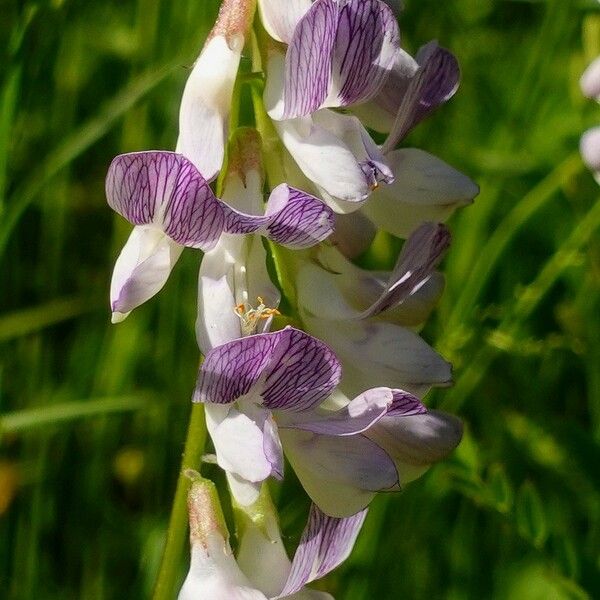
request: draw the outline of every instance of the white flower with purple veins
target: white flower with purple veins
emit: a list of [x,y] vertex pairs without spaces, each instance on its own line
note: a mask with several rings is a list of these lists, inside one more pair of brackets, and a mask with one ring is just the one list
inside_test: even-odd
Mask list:
[[360,269],[348,261],[333,247],[323,248],[318,255],[318,263],[306,263],[299,272],[297,280],[299,310],[305,329],[331,346],[342,362],[346,374],[342,388],[346,394],[353,395],[359,390],[382,384],[406,390],[422,396],[434,385],[448,385],[451,380],[451,367],[413,330],[425,321],[442,293],[444,285],[443,276],[435,271],[450,243],[450,233],[444,225],[427,223],[416,230],[407,241],[391,274]]
[[[340,213],[349,213],[362,207],[362,215],[340,216],[336,224],[336,240],[351,257],[366,249],[377,228],[405,238],[424,221],[444,221],[457,207],[471,203],[480,190],[472,180],[438,158],[415,148],[394,149],[413,128],[454,95],[458,87],[460,73],[457,60],[449,51],[432,42],[422,47],[414,58],[401,49],[395,16],[379,1],[296,0],[286,4],[269,0],[258,0],[263,23],[273,38],[289,44],[285,57],[277,47],[270,50],[265,103],[283,142],[307,178],[313,182],[327,203]],[[389,136],[381,149],[373,141],[363,124]],[[342,107],[354,114],[336,113],[331,107]],[[380,180],[388,185],[377,185]]]
[[[401,390],[379,387],[365,391],[352,400],[340,400],[334,393],[341,378],[341,365],[332,350],[322,342],[298,330],[288,327],[282,331],[256,335],[232,341],[209,352],[200,370],[194,401],[221,406],[220,415],[212,409],[207,415],[207,425],[214,444],[218,463],[238,485],[234,492],[238,503],[247,505],[256,501],[261,483],[270,476],[282,479],[284,451],[310,497],[321,510],[330,516],[345,517],[355,514],[366,507],[377,491],[396,489],[452,450],[460,439],[460,427],[456,420],[427,411],[418,398]],[[330,406],[336,403],[342,408]]]
[[[600,183],[600,125],[587,131],[581,138],[580,148],[583,159],[594,175]],[[580,85],[584,95],[600,103],[600,56],[590,64],[582,76],[580,81]]]
[[274,190],[269,199],[264,215],[252,215],[237,211],[215,196],[207,182],[190,160],[179,154],[163,151],[149,151],[120,155],[114,159],[107,174],[106,189],[108,204],[135,226],[115,265],[111,286],[111,305],[114,322],[121,321],[134,309],[155,295],[165,284],[184,247],[198,248],[207,251],[214,247],[223,233],[239,235],[257,233],[284,245],[303,247],[326,237],[331,233],[332,218],[329,209],[314,197],[283,184]]

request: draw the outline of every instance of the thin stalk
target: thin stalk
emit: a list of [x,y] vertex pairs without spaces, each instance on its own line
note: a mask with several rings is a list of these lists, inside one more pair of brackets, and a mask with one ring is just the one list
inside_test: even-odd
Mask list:
[[191,415],[186,438],[185,447],[173,502],[165,546],[153,595],[153,600],[172,600],[175,596],[174,590],[179,570],[182,554],[187,536],[188,519],[187,500],[189,490],[192,482],[186,474],[187,469],[199,471],[206,438],[206,430],[204,408],[202,404],[196,403],[192,405]]

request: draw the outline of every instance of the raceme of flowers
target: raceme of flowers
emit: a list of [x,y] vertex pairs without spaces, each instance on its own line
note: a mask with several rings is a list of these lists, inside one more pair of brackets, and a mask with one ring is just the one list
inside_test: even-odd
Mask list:
[[[444,290],[444,277],[437,269],[450,245],[450,231],[441,222],[477,196],[478,187],[465,175],[420,148],[396,148],[419,123],[456,93],[460,76],[457,59],[434,41],[425,44],[414,57],[401,48],[398,2],[366,0],[223,0],[217,20],[189,76],[182,96],[176,151],[152,150],[119,155],[110,164],[105,187],[109,206],[135,226],[114,267],[110,296],[113,322],[119,322],[162,289],[184,248],[201,249],[195,334],[203,357],[192,402],[203,405],[216,463],[225,471],[238,530],[237,553],[232,552],[217,495],[212,484],[194,472],[189,497],[191,566],[179,598],[332,598],[304,586],[339,565],[349,555],[371,501],[378,492],[400,490],[446,456],[461,442],[462,426],[458,418],[427,408],[423,398],[431,387],[451,384],[451,367],[418,334]],[[291,561],[283,548],[276,510],[268,494],[268,479],[285,479],[286,458],[312,501],[304,534]],[[406,240],[391,273],[360,268],[351,261],[369,247],[378,231]],[[241,87],[250,86],[255,119],[238,126]],[[386,136],[382,145],[373,140],[372,131]],[[283,292],[286,310],[278,311]]]

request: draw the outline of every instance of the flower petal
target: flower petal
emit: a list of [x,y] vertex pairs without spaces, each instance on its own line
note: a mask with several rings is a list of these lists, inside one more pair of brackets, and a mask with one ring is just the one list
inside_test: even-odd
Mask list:
[[261,396],[266,408],[299,411],[308,409],[326,397],[335,387],[340,380],[341,367],[332,351],[319,340],[290,327],[281,331],[242,338],[223,345],[208,353],[199,373],[198,382],[194,396],[194,401],[211,402],[219,404],[231,403],[254,389],[254,393]]
[[336,214],[335,219],[334,232],[330,237],[330,242],[346,257],[352,259],[357,257],[368,249],[375,237],[377,229],[371,220],[366,217],[362,211],[356,211],[349,214]]
[[398,471],[401,486],[419,477],[434,463],[443,459],[459,445],[462,435],[462,423],[455,417],[439,411],[431,410],[423,414],[409,415],[390,412],[364,434],[375,442],[388,453],[395,463]]
[[279,0],[259,0],[258,3],[262,23],[269,35],[278,41],[288,43],[291,41],[294,31],[298,23],[304,14],[311,8],[312,0],[286,0],[284,3]]
[[170,240],[163,232],[151,226],[136,226],[122,250],[115,264],[111,284],[110,298],[113,315],[113,322],[121,322],[133,310],[155,295],[165,284],[174,266],[181,254],[183,247]]
[[296,429],[282,429],[280,432],[285,454],[308,495],[319,508],[330,516],[345,517],[352,515],[366,507],[378,491],[393,488],[398,482],[396,469],[392,460],[380,447],[362,434],[346,436],[333,436],[317,434]]
[[179,119],[179,136],[176,148],[177,152],[183,154],[192,162],[207,181],[212,181],[223,165],[224,153],[232,94],[244,43],[243,36],[236,37],[231,45],[223,35],[215,35],[207,41],[187,81],[182,98]]
[[419,50],[416,61],[421,65],[412,79],[404,96],[391,131],[383,147],[384,154],[393,149],[407,134],[410,130],[425,118],[434,110],[452,97],[458,88],[460,73],[458,63],[454,55],[447,50],[438,46],[436,42],[431,42]]
[[391,152],[386,157],[395,175],[395,182],[390,185],[380,187],[372,196],[363,209],[366,215],[380,228],[405,239],[409,233],[425,221],[444,221],[457,207],[471,203],[479,191],[479,187],[468,177],[434,156],[418,149],[408,148]]
[[399,32],[396,20],[390,8],[378,0],[351,0],[341,3],[330,0],[317,0],[298,23],[288,49],[285,68],[284,109],[281,115],[271,115],[275,118],[289,119],[308,115],[325,106],[338,107],[367,101],[379,91],[392,66],[399,47]]
[[580,86],[584,95],[599,102],[600,102],[600,57],[598,57],[587,67],[580,80]]
[[268,412],[263,409],[253,409],[251,416],[232,407],[228,407],[216,404],[206,404],[207,427],[214,445],[219,466],[225,470],[251,482],[260,482],[270,476],[272,471],[272,465],[265,453],[263,428],[265,421],[268,417]]
[[284,588],[278,597],[282,598],[292,594],[302,588],[311,581],[324,576],[342,563],[349,556],[366,516],[366,510],[346,518],[337,518],[328,516],[321,511],[313,504],[310,511],[308,521],[293,560],[290,574]]
[[228,543],[214,531],[208,536],[205,544],[197,543],[192,546],[191,555],[191,567],[178,596],[178,600],[196,600],[203,598],[214,600],[267,600],[266,596],[261,592],[253,588],[238,566]]
[[405,244],[383,293],[370,307],[361,314],[360,318],[369,318],[389,309],[401,303],[407,298],[418,291],[431,275],[434,269],[438,265],[450,244],[450,231],[442,224],[425,223],[414,232]]
[[355,435],[364,431],[370,427],[391,410],[396,403],[395,394],[388,388],[381,387],[368,390],[355,398],[342,408],[336,411],[312,412],[297,413],[280,416],[279,423],[281,427],[298,429],[326,435],[339,436]]
[[403,389],[420,395],[425,387],[450,384],[451,378],[451,367],[430,346],[411,330],[386,322],[359,321],[355,322],[343,322],[319,319],[304,313],[303,320],[308,331],[322,339],[334,349],[344,367],[343,391],[351,396],[383,383],[392,388]]
[[214,195],[207,182],[190,161],[180,154],[163,151],[151,151],[119,155],[111,162],[106,181],[106,192],[108,203],[113,209],[135,225],[152,224],[161,229],[174,241],[181,245],[208,250],[214,246],[222,232],[224,216],[221,204]]
[[586,165],[600,177],[600,127],[595,127],[584,133],[580,142],[580,149],[582,157]]
[[268,367],[263,389],[261,393],[266,408],[294,411],[307,410],[320,402],[330,394],[339,382],[341,375],[341,367],[334,353],[321,341],[301,331],[289,327],[272,335],[278,335],[278,343],[274,349],[271,361]]
[[266,228],[266,232],[269,238],[285,246],[296,249],[307,248],[325,239],[333,232],[334,218],[332,210],[315,197],[285,184],[282,184],[272,191],[267,204],[266,215],[270,220]]

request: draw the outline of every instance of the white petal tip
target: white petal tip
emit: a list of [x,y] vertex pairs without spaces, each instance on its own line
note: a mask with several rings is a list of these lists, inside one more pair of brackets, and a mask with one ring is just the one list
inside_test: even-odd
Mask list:
[[130,312],[125,313],[121,313],[121,312],[116,311],[112,313],[111,319],[111,323],[113,324],[117,324],[122,322],[129,316]]

